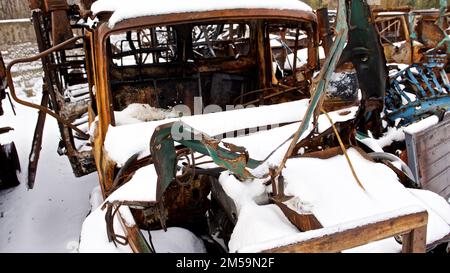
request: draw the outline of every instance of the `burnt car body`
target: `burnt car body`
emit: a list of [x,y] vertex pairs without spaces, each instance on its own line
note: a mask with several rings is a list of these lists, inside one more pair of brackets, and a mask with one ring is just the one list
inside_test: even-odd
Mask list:
[[[109,240],[117,244],[129,244],[134,251],[153,251],[139,230],[155,230],[181,226],[200,236],[212,236],[216,231],[227,245],[238,222],[236,204],[224,190],[218,180],[223,168],[229,168],[240,178],[251,177],[242,164],[255,168],[258,163],[249,157],[243,148],[224,143],[226,149],[220,148],[220,143],[189,126],[181,125],[183,131],[187,130],[204,139],[200,142],[180,141],[181,146],[174,146],[171,123],[156,127],[150,142],[151,156],[133,155],[124,162],[118,163],[105,147],[113,127],[120,127],[123,122],[117,114],[133,103],[148,104],[153,107],[167,110],[180,104],[186,105],[191,112],[195,112],[195,97],[200,98],[204,105],[214,104],[222,106],[239,101],[244,104],[270,105],[313,96],[310,92],[313,72],[319,68],[318,51],[315,43],[319,41],[315,13],[301,10],[236,9],[146,16],[123,20],[113,24],[101,23],[87,36],[94,49],[91,54],[95,57],[93,73],[96,105],[89,110],[90,120],[95,121],[94,152],[104,197],[111,195],[103,206],[108,220],[107,231]],[[376,31],[366,33],[367,29],[357,28],[350,37],[350,43],[340,62],[352,62],[358,74],[365,103],[356,122],[361,130],[367,129],[371,121],[362,115],[374,111],[372,117],[379,115],[378,102],[382,100],[385,76],[383,69],[376,71],[374,80],[365,80],[369,70],[383,67],[384,60],[376,42],[368,50],[374,53],[370,59],[361,47],[368,39],[376,41]],[[145,202],[137,200],[114,200],[114,191],[133,177],[138,169],[149,165],[154,164],[158,178],[155,201]],[[322,225],[313,214],[297,214],[284,205],[283,190],[272,180],[273,196],[269,203],[276,204],[296,227],[302,231],[321,229]],[[325,158],[335,153],[331,150],[321,150],[320,143],[329,143],[330,147],[335,146],[329,138],[331,130],[317,137],[313,135],[296,146],[297,154],[302,146],[307,146],[307,153],[317,153]],[[196,151],[202,151],[213,158],[220,168],[204,169],[192,162],[198,161]],[[286,53],[270,44],[270,35],[278,35],[279,41],[292,49],[293,61],[285,57]],[[114,228],[114,217],[117,212],[127,235],[116,234]],[[131,225],[120,210],[123,206],[128,207],[136,222]],[[348,8],[367,12],[367,8],[358,1],[348,2]],[[111,15],[106,12],[96,15],[109,20]],[[290,64],[292,73],[282,64],[284,60]],[[335,66],[338,59],[331,57],[328,61]],[[308,58],[299,61],[298,54]],[[299,49],[304,49],[307,54],[299,54]],[[302,61],[301,70],[295,69]],[[355,23],[360,22],[358,17],[354,17]],[[287,251],[283,248],[271,251]],[[369,87],[371,81],[376,84]],[[296,93],[289,92],[294,88]]]
[[[103,148],[108,128],[115,123],[114,111],[121,111],[132,103],[146,103],[156,108],[167,108],[182,104],[186,104],[194,114],[194,97],[199,97],[204,105],[214,104],[219,106],[234,105],[236,101],[245,105],[249,103],[262,105],[308,97],[312,74],[318,67],[317,36],[317,25],[314,13],[305,11],[259,9],[245,10],[246,9],[199,12],[186,14],[172,14],[151,16],[120,22],[112,29],[105,23],[98,26],[93,32],[88,34],[91,44],[95,46],[95,79],[96,107],[98,118],[94,138],[94,151],[102,189],[105,197],[114,190],[115,186],[123,184],[132,171],[151,162],[152,158],[140,159],[141,165],[136,162],[118,178],[119,170]],[[168,212],[171,216],[168,225],[185,227],[198,233],[206,232],[207,223],[204,216],[209,206],[206,196],[213,189],[213,198],[228,199],[216,185],[214,176],[198,175],[191,183],[191,188],[173,184],[165,195]],[[284,29],[291,30],[294,38],[289,46],[295,53],[300,46],[308,52],[302,58],[302,71],[295,75],[289,75],[279,78],[279,84],[273,85],[272,56],[278,56],[277,52],[271,52],[269,36],[277,34]],[[156,214],[136,211],[138,217],[143,225],[150,229],[161,228]],[[225,227],[231,228],[236,220],[231,217],[234,208],[228,207],[222,237],[227,238],[232,232]],[[138,37],[140,33],[152,37],[165,37],[149,41],[146,47],[138,48],[139,42],[130,42],[130,37]],[[235,32],[234,36],[221,38],[220,32],[214,37],[205,32],[209,29],[225,32]],[[123,65],[121,57],[132,56],[132,66]],[[298,71],[294,68],[301,63],[295,56],[292,71]],[[226,204],[213,200],[213,208]],[[129,51],[122,50],[125,43],[132,45]],[[298,39],[300,32],[308,38]],[[195,36],[202,36],[199,40],[195,42]],[[148,60],[147,64],[139,62],[144,59]]]
[[448,27],[447,17],[446,13],[442,14],[440,10],[436,9],[424,10],[414,10],[409,8],[398,9],[376,10],[374,12],[375,22],[380,35],[385,52],[386,58],[388,63],[395,63],[406,64],[421,63],[427,60],[427,52],[433,49],[438,49],[445,54],[447,49],[446,44],[439,44],[444,40],[446,36],[445,32]]
[[[184,14],[189,18],[178,14],[167,14],[145,17],[119,22],[111,29],[107,23],[108,13],[96,15],[106,21],[85,35],[92,51],[87,53],[88,62],[93,63],[91,86],[95,94],[95,98],[89,111],[91,121],[96,120],[94,143],[94,152],[100,177],[106,193],[110,190],[114,174],[114,164],[108,160],[102,149],[109,126],[115,125],[115,112],[121,111],[132,103],[146,103],[155,108],[170,109],[179,104],[186,104],[194,114],[194,97],[200,97],[204,105],[215,104],[221,106],[252,103],[260,105],[309,97],[309,89],[313,71],[318,70],[317,33],[316,16],[311,12],[302,11],[257,9],[251,11],[240,9],[229,11],[212,11]],[[272,57],[276,58],[277,54],[272,52],[269,43],[269,34],[277,33],[286,28],[307,35],[307,39],[294,40],[290,47],[307,50],[306,59],[302,58],[302,75],[295,77],[291,75],[278,79],[284,83],[273,84],[272,62]],[[299,58],[295,58],[300,66]]]

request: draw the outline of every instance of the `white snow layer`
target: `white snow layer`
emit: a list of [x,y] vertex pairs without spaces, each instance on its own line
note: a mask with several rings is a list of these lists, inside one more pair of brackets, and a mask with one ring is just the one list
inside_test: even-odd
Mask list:
[[240,110],[222,112],[193,116],[189,116],[176,119],[170,119],[148,122],[144,122],[119,126],[110,126],[104,144],[109,157],[117,163],[120,168],[131,156],[137,153],[141,153],[141,155],[149,155],[150,151],[150,140],[156,128],[161,125],[172,122],[181,121],[186,123],[194,128],[211,136],[219,135],[225,132],[230,132],[244,128],[257,128],[269,124],[277,124],[293,122],[297,121],[303,118],[304,112],[308,104],[308,100],[303,100],[283,104],[253,108],[248,108]]
[[133,175],[132,179],[110,195],[108,199],[110,201],[132,201],[147,202],[156,201],[156,186],[157,176],[156,171],[153,165],[149,165],[141,168]]
[[[47,118],[43,135],[43,141],[34,189],[28,191],[27,184],[27,165],[38,112],[34,109],[14,103],[17,116],[13,113],[9,103],[5,103],[3,108],[5,113],[0,119],[0,127],[9,126],[14,127],[15,130],[0,136],[0,143],[15,142],[22,170],[18,177],[22,184],[12,189],[0,191],[0,252],[25,252],[29,253],[44,252],[77,252],[81,226],[89,210],[88,196],[90,191],[98,184],[98,174],[93,174],[79,178],[75,177],[69,161],[66,156],[60,157],[56,152],[56,147],[60,139],[57,121],[52,118]],[[13,79],[16,85],[16,92],[20,98],[37,104],[41,103],[42,85],[42,71],[34,69],[39,67],[37,62],[31,65],[23,66],[16,70],[17,74]],[[20,58],[39,51],[34,43],[23,43],[0,48],[6,64],[15,58]]]
[[[108,242],[106,230],[105,214],[107,209],[102,210],[102,206],[107,202],[120,201],[127,201],[150,202],[156,200],[156,187],[157,175],[153,164],[137,170],[129,182],[128,182],[115,191],[104,201],[103,201],[99,187],[95,188],[90,195],[91,211],[82,226],[79,249],[80,252],[132,252],[131,247],[119,245],[117,247],[112,243]],[[188,230],[180,228],[169,228],[166,233],[162,230],[156,231],[151,231],[152,241],[157,252],[162,253],[173,253],[177,252],[188,253],[202,253],[206,252],[203,242]],[[124,222],[128,226],[136,225],[134,219],[128,207],[123,205],[119,210]],[[114,231],[121,236],[125,233],[117,215],[114,219]],[[143,234],[148,240],[148,234],[143,230]]]
[[12,19],[4,20],[0,20],[0,24],[6,24],[23,23],[31,23],[31,20],[28,18],[25,18],[21,19]]
[[[206,249],[204,245],[203,241],[196,236],[190,231],[182,228],[176,227],[169,227],[166,232],[163,230],[156,230],[150,232],[153,244],[155,248],[155,253],[206,253]],[[148,232],[144,230],[142,232],[144,236],[148,242]]]
[[226,1],[214,0],[209,0],[206,5],[204,0],[195,0],[185,1],[181,0],[161,1],[156,5],[153,1],[143,0],[128,0],[126,6],[122,0],[101,0],[94,2],[91,8],[94,14],[107,11],[114,12],[109,20],[109,25],[112,29],[118,22],[128,19],[154,15],[158,15],[178,13],[197,12],[234,9],[268,9],[291,10],[307,11],[312,12],[312,8],[303,2],[296,0],[279,0],[275,1],[269,0],[230,0]]
[[[354,223],[364,219],[368,219],[413,206],[425,209],[429,212],[427,243],[432,243],[444,237],[450,233],[450,208],[442,197],[427,191],[418,190],[410,191],[400,184],[395,173],[383,164],[375,163],[364,158],[355,149],[351,149],[347,152],[366,191],[358,186],[348,166],[344,156],[337,156],[327,160],[307,158],[290,159],[287,163],[286,168],[283,172],[286,184],[285,194],[296,198],[295,202],[299,211],[309,211],[313,213],[326,229],[321,231],[314,231],[312,234],[333,230],[339,226],[344,227],[350,223]],[[299,235],[297,230],[293,229],[287,218],[274,224],[276,217],[281,218],[285,217],[270,206],[258,206],[256,200],[260,200],[259,196],[264,195],[261,189],[255,190],[253,195],[248,191],[249,187],[258,188],[252,184],[244,186],[232,176],[224,174],[219,178],[224,189],[236,202],[239,215],[239,219],[230,241],[229,246],[231,252],[240,251],[248,247],[276,239],[279,243],[283,241],[283,236],[288,236],[287,242],[292,242],[290,236],[301,238],[308,235]],[[372,252],[401,251],[401,246],[392,238],[387,241],[380,241],[364,247],[366,252]],[[261,218],[273,220],[267,221],[259,220]],[[252,181],[258,183],[262,185],[262,181]]]
[[[120,167],[132,156],[137,153],[142,157],[150,154],[150,140],[155,130],[158,126],[172,122],[181,121],[185,123],[199,131],[211,136],[215,136],[248,128],[253,129],[265,129],[269,125],[284,124],[301,121],[308,106],[309,100],[296,101],[268,106],[254,107],[230,111],[168,119],[155,121],[130,124],[119,126],[110,126],[108,130],[104,145],[109,157]],[[244,146],[249,150],[252,157],[256,154],[256,159],[264,159],[272,150],[283,142],[298,129],[299,123],[295,126],[287,126],[277,129],[284,132],[283,134],[268,131],[257,133],[254,139],[238,138],[236,141],[246,143],[238,145]],[[357,107],[347,109],[351,112],[342,116],[341,111],[334,112],[330,114],[334,122],[343,121],[350,119],[356,114]],[[327,118],[322,115],[319,120],[319,131],[323,132],[331,126]],[[278,144],[274,146],[266,145],[268,149],[262,148],[258,141],[262,141],[261,136],[268,143],[273,142]],[[234,139],[226,139],[223,141],[235,142]],[[260,153],[261,150],[267,151],[264,153]],[[267,134],[271,136],[263,135]]]
[[[101,191],[97,187],[91,194],[90,199],[92,208],[91,212],[84,222],[82,228],[79,251],[82,252],[131,252],[131,247],[118,245],[117,249],[113,243],[109,243],[107,238],[105,216],[106,210],[102,210],[103,204],[107,201],[133,201],[148,202],[156,200],[156,184],[157,176],[154,166],[150,165],[142,168],[137,171],[129,182],[125,184],[115,191],[104,201],[101,195]],[[134,220],[129,210],[126,206],[121,206],[120,212],[127,225],[131,226],[135,224]],[[117,234],[124,235],[124,231],[116,215],[114,219],[114,229]]]
[[[82,253],[116,253],[118,252],[129,253],[133,251],[129,245],[124,246],[117,243],[117,247],[112,243],[108,242],[105,218],[106,209],[102,210],[103,202],[97,208],[93,206],[90,213],[83,223],[81,230],[80,242],[78,251]],[[117,216],[114,217],[113,224],[115,234],[124,236],[125,233]],[[101,200],[101,196],[96,196],[95,191],[91,192],[91,204],[96,206],[96,201],[92,200]],[[121,207],[120,214],[123,210]]]
[[172,110],[168,110],[157,108],[152,107],[147,104],[134,103],[127,106],[128,107],[121,111],[115,111],[114,113],[116,121],[116,125],[120,126],[121,125],[131,124],[136,123],[150,121],[161,120],[169,118],[175,118],[180,116],[176,111]]
[[373,140],[372,142],[382,148],[389,146],[396,141],[405,141],[405,133],[411,134],[411,135],[427,129],[432,126],[437,124],[439,122],[439,118],[436,116],[431,116],[418,122],[412,124],[406,127],[397,128],[393,127],[388,127],[387,131],[381,138],[377,140]]
[[[444,199],[433,193],[426,191],[405,189],[398,181],[396,174],[384,165],[367,160],[354,149],[347,151],[366,192],[358,186],[343,156],[337,156],[327,160],[308,158],[289,159],[283,173],[286,183],[286,195],[295,196],[293,204],[298,211],[311,211],[327,229],[318,232],[330,232],[355,222],[370,219],[412,206],[427,209],[429,216],[427,243],[431,243],[442,238],[450,233],[450,208]],[[219,180],[227,194],[235,201],[239,216],[239,220],[233,232],[229,246],[231,252],[245,250],[250,246],[277,239],[302,237],[311,235],[299,235],[298,231],[285,217],[277,206],[267,205],[267,195],[271,188],[264,185],[265,180],[254,180],[242,183],[227,172],[223,172]],[[271,114],[274,106],[256,108],[181,118],[193,126],[213,135],[245,127],[255,116],[262,115],[261,119],[277,120]],[[246,147],[253,158],[262,159],[285,140],[298,128],[299,122],[289,125],[236,138],[227,138],[223,141]],[[153,201],[155,197],[156,181],[157,177],[153,166],[148,166],[139,170],[130,181],[110,196],[109,200]],[[124,143],[123,139],[144,135],[142,143],[135,141],[127,148],[121,147],[122,152],[131,147],[135,152],[149,153],[148,143],[155,127],[171,120],[163,120],[115,127],[110,127],[107,138]],[[402,247],[391,238],[349,250],[349,252],[398,252]],[[95,237],[106,231],[104,227],[104,213],[97,210],[90,217],[99,219],[86,221],[83,230],[97,230]],[[303,113],[308,101],[298,101],[277,106],[285,108],[278,111],[281,117],[286,113]],[[266,172],[269,166],[279,164],[287,148],[288,142],[261,167]],[[342,115],[338,112],[331,113],[334,121],[345,120],[354,116],[355,108],[350,114]],[[319,131],[324,131],[331,125],[321,116]],[[133,153],[121,155],[115,159],[127,160]],[[111,156],[110,144],[114,148],[113,141],[107,145]],[[223,125],[221,123],[232,120],[232,123]],[[86,250],[85,245],[81,244],[80,250]],[[107,235],[103,235],[103,245]],[[212,119],[216,122],[206,122]],[[134,219],[127,219],[128,223]]]
[[[279,244],[295,239],[304,239],[314,235],[336,231],[382,217],[392,216],[393,211],[405,212],[404,207],[425,208],[429,214],[427,243],[435,242],[450,233],[450,208],[444,199],[431,192],[418,190],[409,190],[399,183],[396,174],[384,165],[367,160],[354,149],[349,149],[349,156],[366,191],[362,190],[355,181],[344,156],[336,156],[327,160],[308,158],[289,159],[283,172],[286,184],[285,194],[295,197],[290,204],[296,209],[313,213],[326,229],[302,234],[289,222],[279,208],[273,205],[265,205],[270,188],[264,185],[265,180],[239,181],[228,172],[224,172],[219,180],[225,191],[236,203],[239,219],[229,242],[230,252],[246,251],[253,246],[266,243],[274,240]],[[135,153],[149,155],[149,141],[156,127],[165,123],[181,120],[196,129],[212,136],[245,128],[252,128],[272,124],[294,122],[289,125],[240,137],[223,140],[247,148],[251,157],[257,159],[263,159],[295,132],[307,108],[308,100],[301,100],[282,104],[172,119],[137,123],[109,128],[105,144],[108,155],[120,165]],[[139,170],[130,181],[110,196],[110,200],[154,201],[157,175],[152,165]],[[96,245],[107,244],[104,223],[104,212],[97,209],[88,219],[83,226],[83,230],[95,230],[95,237],[103,236],[101,241],[96,242],[88,248],[83,244],[80,245],[80,250],[95,250]],[[391,238],[352,249],[347,252],[397,252],[401,250],[401,245]],[[267,162],[258,169],[251,171],[256,175],[267,173],[269,167],[278,165],[287,149],[288,142],[280,150],[271,156]],[[334,122],[346,120],[354,116],[357,108],[350,108],[350,113],[338,112],[330,113]],[[321,133],[332,125],[322,115],[319,119]],[[390,142],[398,137],[400,132],[390,132],[384,142]],[[127,224],[134,223],[131,215],[124,215]],[[93,235],[91,231],[89,235],[83,233],[85,237],[83,241]],[[123,141],[131,138],[134,141]]]
[[407,215],[423,211],[420,207],[411,206],[399,210],[387,212],[383,214],[373,216],[360,219],[350,222],[330,227],[326,227],[322,229],[314,230],[306,232],[293,234],[283,237],[279,237],[274,240],[269,240],[252,245],[241,248],[238,252],[248,252],[246,253],[258,252],[283,246],[293,244],[300,243],[308,240],[314,238],[321,237],[333,234],[338,232],[355,228],[369,224],[390,219],[391,218],[403,215]]
[[427,129],[435,125],[439,122],[439,118],[436,116],[434,115],[417,122],[410,125],[404,129],[404,132],[411,135],[418,133]]
[[402,128],[388,127],[387,132],[379,139],[378,139],[374,141],[382,148],[389,146],[396,141],[404,141],[405,137],[404,128]]
[[[118,253],[116,252],[129,253],[132,251],[129,245],[124,246],[119,244],[116,247],[113,243],[109,243],[107,238],[105,218],[105,210],[101,210],[101,206],[96,209],[88,216],[83,224],[80,240],[79,252],[84,253]],[[164,230],[151,231],[152,240],[156,253],[205,253],[206,251],[203,242],[190,231],[182,228],[173,227],[168,229],[166,233]],[[124,236],[124,232],[117,216],[114,219],[114,230],[116,234]],[[127,207],[121,207],[120,211],[122,215],[126,213],[131,213]],[[148,234],[146,231],[141,232],[148,241]]]
[[[118,244],[117,247],[112,243],[108,242],[105,218],[106,209],[102,210],[103,204],[107,201],[143,201],[155,201],[156,185],[157,176],[153,164],[139,169],[133,176],[131,180],[113,193],[103,202],[99,188],[95,188],[91,193],[90,202],[92,206],[91,212],[83,223],[80,238],[79,252],[89,253],[98,252],[132,252],[131,247]],[[155,247],[156,252],[163,253],[174,253],[178,252],[187,253],[202,253],[206,252],[203,242],[188,230],[180,228],[169,228],[166,233],[162,230],[155,231],[151,231],[152,241]],[[135,222],[131,213],[127,206],[122,206],[119,210],[124,222],[128,226],[134,226]],[[123,228],[117,215],[114,218],[114,231],[119,235],[125,235]],[[148,235],[144,230],[143,234],[148,240]]]

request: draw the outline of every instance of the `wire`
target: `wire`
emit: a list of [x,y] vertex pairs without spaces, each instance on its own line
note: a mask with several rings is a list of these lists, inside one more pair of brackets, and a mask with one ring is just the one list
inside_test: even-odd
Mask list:
[[331,124],[334,131],[338,139],[338,141],[343,152],[345,156],[352,173],[353,176],[360,187],[365,191],[367,191],[366,190],[359,179],[356,173],[352,163],[348,155],[347,151],[338,131],[336,127],[328,113],[327,113],[322,107],[321,112],[326,115],[327,118]]

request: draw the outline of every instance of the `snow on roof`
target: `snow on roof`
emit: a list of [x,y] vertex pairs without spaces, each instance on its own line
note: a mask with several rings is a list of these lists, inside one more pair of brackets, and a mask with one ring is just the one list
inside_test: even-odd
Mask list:
[[206,2],[203,0],[191,0],[189,1],[181,0],[161,1],[156,4],[152,1],[144,0],[129,0],[125,3],[121,0],[100,0],[93,3],[91,9],[94,14],[102,12],[114,12],[109,21],[109,26],[112,27],[117,23],[123,20],[146,16],[178,13],[193,12],[200,12],[217,10],[238,9],[268,9],[291,10],[305,11],[312,12],[312,8],[308,5],[300,1],[296,0],[229,0],[225,1],[217,0],[210,0]]
[[399,11],[392,11],[388,12],[380,12],[376,15],[379,16],[399,16],[408,14],[407,12]]

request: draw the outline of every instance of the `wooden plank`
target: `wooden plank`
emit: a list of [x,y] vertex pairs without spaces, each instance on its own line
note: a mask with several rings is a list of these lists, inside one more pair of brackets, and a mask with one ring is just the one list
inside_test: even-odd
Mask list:
[[[449,147],[447,146],[440,147],[441,145],[445,143],[449,143],[450,141],[447,137],[446,134],[450,134],[450,129],[448,130],[444,127],[445,128],[441,128],[437,127],[439,128],[430,129],[425,133],[427,134],[420,134],[416,135],[416,136],[418,140],[418,144],[422,145],[428,149],[427,152],[431,150],[434,152],[440,151],[443,148]],[[449,148],[445,150],[448,152]],[[446,152],[441,155],[441,156],[446,153]]]
[[446,134],[448,133],[450,136],[450,130],[443,130],[446,128],[439,128],[431,129],[425,134],[420,134],[416,135],[416,139],[417,143],[418,151],[422,151],[427,152],[419,155],[424,156],[430,156],[433,158],[437,159],[441,158],[450,152],[450,138],[449,140]]
[[[430,147],[434,147],[447,140],[447,137],[450,133],[450,118],[449,120],[445,120],[431,127],[426,130],[416,133],[416,137],[423,139],[427,142]],[[436,131],[440,131],[438,135],[435,135]]]
[[426,182],[421,184],[428,184],[430,181],[444,173],[450,168],[450,154],[447,155],[447,156],[435,162],[425,161],[419,161],[420,171],[420,177],[421,181]]
[[389,219],[366,225],[319,237],[314,238],[298,243],[293,244],[271,249],[263,252],[286,253],[297,253],[301,252],[314,253],[332,253],[360,246],[368,243],[403,234],[409,233],[413,230],[421,228],[420,230],[415,231],[406,238],[407,244],[411,244],[404,251],[421,251],[425,249],[425,242],[421,240],[422,233],[426,227],[428,219],[428,213],[426,211]]
[[288,207],[288,206],[281,202],[281,200],[277,200],[276,198],[272,198],[272,200],[282,211],[289,221],[301,231],[305,232],[306,231],[314,230],[318,229],[323,228],[322,224],[317,219],[314,214],[299,214]]
[[425,226],[418,228],[411,231],[405,235],[402,236],[403,240],[402,241],[402,252],[405,253],[425,253],[426,251],[426,234],[427,228],[428,227]]
[[450,168],[447,168],[447,170],[443,172],[438,176],[432,179],[426,183],[422,184],[423,188],[424,189],[432,191],[439,194],[444,191],[444,190],[450,186]]
[[450,153],[450,139],[446,139],[439,143],[439,144],[435,145],[435,143],[430,143],[430,142],[423,139],[423,138],[419,137],[418,140],[419,141],[418,146],[418,151],[421,152],[426,152],[422,154],[420,154],[420,156],[429,157],[437,160],[445,156]]
[[439,194],[444,197],[448,197],[447,189],[450,185],[450,179],[449,175],[450,171],[450,138],[448,137],[450,134],[450,118],[449,120],[445,120],[430,128],[414,135],[412,144],[415,148],[415,153],[408,148],[408,153],[414,154],[416,163],[411,167],[416,167],[418,170],[418,179],[423,188]]

